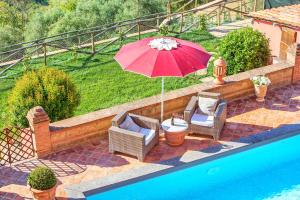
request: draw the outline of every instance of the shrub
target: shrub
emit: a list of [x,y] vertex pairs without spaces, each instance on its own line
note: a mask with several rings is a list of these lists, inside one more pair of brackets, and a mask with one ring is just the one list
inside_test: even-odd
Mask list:
[[207,17],[204,15],[200,15],[199,18],[199,30],[202,31],[207,31],[208,30],[208,26]]
[[254,30],[251,28],[244,28],[246,29],[241,29],[234,31],[230,33],[226,36],[224,38],[221,42],[219,46],[219,53],[226,61],[228,65],[227,70],[227,74],[230,75],[267,65],[270,54],[269,43],[268,39],[264,35],[258,31]]
[[162,25],[159,29],[159,34],[162,36],[167,36],[169,33],[169,27],[166,25]]
[[8,98],[9,108],[11,115],[11,123],[14,125],[27,126],[27,121],[25,117],[29,109],[35,106],[42,106],[48,114],[51,120],[55,121],[69,117],[73,115],[74,109],[78,106],[80,98],[75,86],[64,72],[51,68],[44,67],[39,69],[40,70],[26,72],[16,83],[16,84]]
[[57,182],[54,172],[50,169],[46,167],[37,167],[31,172],[30,173],[27,179],[28,185],[33,188],[39,190],[46,190],[51,188],[55,186]]

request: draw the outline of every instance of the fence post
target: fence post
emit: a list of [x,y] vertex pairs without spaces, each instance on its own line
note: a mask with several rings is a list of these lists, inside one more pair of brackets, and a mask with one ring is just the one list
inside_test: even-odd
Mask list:
[[171,20],[172,7],[171,4],[170,0],[169,0],[167,4],[167,10],[168,18],[167,16],[168,20]]
[[170,14],[172,13],[172,9],[171,11],[172,8],[170,0],[169,0],[167,4],[167,13]]
[[256,12],[257,4],[257,0],[254,0],[254,2],[253,11]]
[[44,65],[47,66],[47,47],[45,43],[43,44],[44,56]]
[[181,13],[180,22],[180,33],[182,33],[183,29],[184,15],[185,14]]
[[141,32],[140,27],[141,29],[140,24],[140,22],[137,23],[138,33],[138,40],[142,39],[141,38]]
[[221,10],[221,6],[219,4],[217,11],[217,25],[220,26],[221,24],[221,12],[220,14]]
[[95,53],[95,37],[94,33],[91,34],[92,46],[92,51],[94,55]]
[[159,15],[157,15],[156,18],[156,25],[158,29],[160,25]]
[[243,13],[242,15],[243,9],[243,0],[240,0],[240,8],[241,20],[243,17]]
[[26,116],[29,123],[30,127],[33,132],[33,144],[36,152],[36,156],[39,158],[49,155],[52,151],[52,146],[50,132],[49,126],[50,122],[49,118],[47,114],[41,106],[37,106],[29,110],[29,111]]

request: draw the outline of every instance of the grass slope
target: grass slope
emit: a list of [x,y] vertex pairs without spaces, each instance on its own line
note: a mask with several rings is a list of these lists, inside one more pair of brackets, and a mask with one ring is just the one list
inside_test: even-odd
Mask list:
[[[80,91],[81,97],[81,102],[74,114],[78,115],[124,103],[159,94],[161,90],[161,79],[157,78],[150,79],[143,76],[128,72],[124,72],[113,58],[121,44],[115,44],[108,49],[105,54],[98,54],[92,57],[88,55],[79,54],[75,54],[71,52],[53,56],[48,58],[48,66],[57,68],[68,73],[77,86]],[[22,74],[28,68],[32,69],[40,67],[43,63],[43,59],[36,59],[24,64],[21,64],[8,72],[7,75],[14,75],[6,79],[0,79],[0,128],[3,128],[8,123],[8,111],[7,98],[16,81]],[[176,37],[199,43],[209,51],[215,51],[219,41],[218,39],[208,33],[188,32]],[[166,91],[177,89],[200,83],[203,76],[190,75],[184,78],[166,78],[165,83],[165,87]],[[136,40],[132,37],[125,42],[130,42]]]

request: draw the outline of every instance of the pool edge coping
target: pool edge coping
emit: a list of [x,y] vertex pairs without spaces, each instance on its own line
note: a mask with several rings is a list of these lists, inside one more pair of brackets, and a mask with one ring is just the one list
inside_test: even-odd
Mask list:
[[[156,163],[148,163],[150,164],[139,168],[135,168],[127,171],[118,173],[113,175],[108,175],[114,180],[104,180],[94,179],[84,182],[78,184],[70,185],[66,186],[65,189],[69,199],[83,200],[86,199],[86,196],[107,191],[123,186],[147,179],[152,178],[170,173],[204,163],[234,154],[264,145],[300,134],[300,121],[292,124],[286,124],[274,129],[257,133],[253,135],[241,138],[232,142],[239,142],[245,144],[245,145],[224,151],[220,152],[201,158],[188,162],[182,163],[178,165],[173,166],[169,166],[163,163],[173,162],[171,161],[178,158],[178,157],[173,158],[162,162]],[[265,139],[258,140],[257,142],[244,143],[242,139],[251,138],[255,138],[259,135],[267,134],[272,136],[275,132],[275,136]],[[133,177],[129,177],[136,171],[138,172],[143,171],[142,175],[137,175],[134,173]],[[98,183],[100,185],[97,187]],[[216,146],[223,145],[221,144]]]

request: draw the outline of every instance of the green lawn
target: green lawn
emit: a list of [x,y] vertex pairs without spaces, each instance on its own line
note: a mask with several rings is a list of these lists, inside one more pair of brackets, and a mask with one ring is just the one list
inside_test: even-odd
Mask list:
[[[120,46],[121,45],[117,44],[112,46],[107,50],[105,55],[98,54],[92,57],[82,54],[75,54],[70,52],[53,56],[48,58],[48,66],[60,69],[68,73],[77,86],[81,96],[81,102],[74,114],[78,115],[124,103],[159,94],[161,90],[161,80],[147,78],[143,76],[128,72],[124,72],[120,67],[113,59]],[[43,65],[43,59],[30,60],[29,63],[21,64],[9,71],[6,75],[14,75],[4,79],[0,79],[0,129],[7,123],[7,98],[17,79],[27,68],[36,68]],[[189,32],[176,37],[199,43],[209,51],[215,51],[220,39],[218,39],[208,33]],[[165,89],[168,91],[200,83],[203,76],[190,75],[184,78],[166,78],[165,85]],[[135,39],[127,39],[126,43]]]

